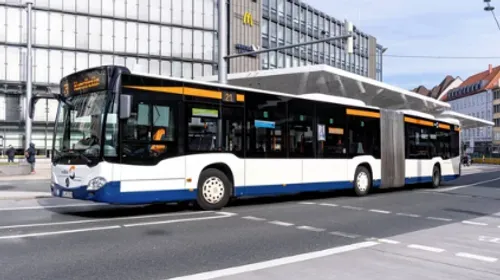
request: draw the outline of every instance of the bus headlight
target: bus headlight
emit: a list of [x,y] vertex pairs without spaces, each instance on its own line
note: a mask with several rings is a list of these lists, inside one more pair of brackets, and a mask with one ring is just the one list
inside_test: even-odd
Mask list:
[[90,191],[96,191],[103,187],[106,183],[106,181],[104,178],[100,177],[96,177],[96,178],[91,179],[88,184],[87,190]]

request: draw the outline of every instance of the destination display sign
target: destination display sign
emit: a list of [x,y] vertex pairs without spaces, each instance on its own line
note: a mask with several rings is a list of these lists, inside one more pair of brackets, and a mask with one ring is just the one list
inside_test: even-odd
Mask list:
[[84,94],[97,91],[106,90],[108,81],[107,68],[103,67],[104,68],[92,69],[87,71],[76,73],[65,78],[61,82],[61,93],[65,96],[77,95]]

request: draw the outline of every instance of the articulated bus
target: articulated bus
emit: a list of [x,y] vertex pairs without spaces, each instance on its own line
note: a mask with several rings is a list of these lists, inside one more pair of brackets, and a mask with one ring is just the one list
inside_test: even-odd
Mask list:
[[351,189],[358,196],[367,195],[372,188],[402,187],[407,184],[426,183],[436,188],[444,181],[460,177],[459,121],[453,119],[439,120],[430,115],[412,111],[387,110],[366,106],[361,101],[321,94],[295,95],[205,82],[131,73],[127,68],[115,66],[103,66],[75,73],[62,79],[54,138],[51,189],[53,196],[114,204],[145,204],[194,201],[204,210],[222,209],[233,197],[266,196],[346,189]]

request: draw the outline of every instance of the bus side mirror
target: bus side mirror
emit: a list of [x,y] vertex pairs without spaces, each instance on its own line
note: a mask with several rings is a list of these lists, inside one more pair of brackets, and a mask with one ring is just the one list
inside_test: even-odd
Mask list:
[[120,95],[120,108],[119,106],[120,112],[120,119],[126,119],[130,118],[131,114],[132,96],[130,95]]

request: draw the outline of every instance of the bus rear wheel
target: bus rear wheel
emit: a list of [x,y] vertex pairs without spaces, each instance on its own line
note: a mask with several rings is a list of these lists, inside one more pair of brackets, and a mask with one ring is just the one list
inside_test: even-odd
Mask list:
[[203,171],[199,177],[197,195],[197,203],[201,209],[206,210],[218,210],[226,206],[229,201],[231,193],[232,188],[232,184],[226,175],[222,171],[212,168],[210,168]]
[[371,173],[366,167],[362,166],[358,166],[356,170],[353,183],[354,191],[357,196],[365,196],[369,191],[371,187],[372,183],[372,178]]

